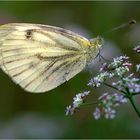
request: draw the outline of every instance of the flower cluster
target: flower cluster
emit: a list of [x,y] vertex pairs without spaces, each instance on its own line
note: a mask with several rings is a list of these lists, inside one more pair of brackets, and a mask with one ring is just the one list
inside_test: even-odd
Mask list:
[[85,92],[77,94],[73,99],[73,105],[71,106],[70,104],[67,108],[66,106],[66,115],[73,115],[79,108],[84,102],[85,97],[88,95],[89,95],[90,91],[85,91]]
[[136,71],[139,72],[140,72],[140,64],[137,64],[136,67]]
[[89,86],[98,87],[110,76],[108,72],[103,72],[101,73],[92,79],[90,81],[88,84]]
[[106,63],[105,62],[102,66],[99,71],[101,72],[95,77],[90,80],[88,84],[89,86],[98,87],[108,79],[114,77],[122,77],[127,73],[128,73],[130,68],[132,65],[133,64],[129,63],[128,59],[130,58],[125,56],[119,56],[121,57],[114,58],[112,63],[108,64]]
[[115,109],[116,107],[121,105],[122,104],[127,102],[127,100],[124,96],[124,95],[116,93],[113,94],[105,93],[103,95],[98,98],[99,102],[98,107],[96,107],[95,112],[94,110],[93,115],[96,120],[100,118],[102,114],[106,119],[111,119],[115,118],[116,114],[116,110]]
[[132,65],[129,61],[129,57],[125,56],[119,56],[121,57],[114,58],[112,63],[108,64],[108,69],[107,69],[110,74],[111,72],[113,76],[114,75],[116,77],[120,77],[124,76],[128,71],[129,73],[129,69],[130,69]]
[[[140,94],[140,64],[138,64],[134,67],[136,67],[136,74],[132,73],[131,72],[132,63],[129,62],[129,57],[125,56],[121,56],[113,59],[113,61],[109,63],[110,62],[105,62],[102,66],[99,71],[99,74],[91,79],[87,85],[93,87],[93,88],[97,88],[101,86],[102,85],[104,85],[116,90],[119,93],[114,93],[110,94],[108,93],[104,93],[100,96],[96,102],[90,103],[85,103],[85,97],[89,95],[90,91],[88,91],[81,93],[77,94],[76,97],[73,98],[73,104],[67,107],[66,110],[66,115],[72,115],[79,110],[82,105],[96,105],[95,109],[93,113],[94,118],[97,120],[102,116],[103,116],[107,119],[111,119],[115,118],[116,114],[116,108],[121,105],[125,103],[127,103],[127,99],[129,99],[131,103],[132,101],[130,98],[135,95]],[[140,46],[138,46],[133,49],[138,53],[140,52]],[[134,106],[134,103],[131,104]],[[137,107],[133,108],[136,109],[136,108]],[[110,81],[108,80],[111,79]]]
[[125,89],[129,90],[130,93],[136,93],[140,92],[140,79],[139,78],[135,78],[133,75],[135,74],[131,74],[126,77],[122,78],[123,79],[116,81],[118,82],[112,82],[112,85],[116,87],[117,88],[119,89],[117,90],[124,91],[125,91]]
[[122,56],[114,58],[112,63],[109,64],[108,69],[109,70],[113,70],[117,68],[123,66],[121,65],[125,66],[126,65],[127,67],[129,57],[125,56]]

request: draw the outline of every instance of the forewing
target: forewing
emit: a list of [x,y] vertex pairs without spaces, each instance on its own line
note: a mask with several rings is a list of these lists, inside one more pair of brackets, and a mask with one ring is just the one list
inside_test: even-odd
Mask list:
[[[82,42],[87,40],[72,32],[63,30],[63,29],[55,27],[42,25],[26,24],[8,24],[0,27],[0,63],[1,67],[12,79],[16,83],[26,90],[30,92],[43,92],[48,91],[58,86],[66,81],[70,79],[78,73],[85,67],[86,63],[86,59],[83,50]],[[77,37],[79,39],[76,39],[76,35]]]

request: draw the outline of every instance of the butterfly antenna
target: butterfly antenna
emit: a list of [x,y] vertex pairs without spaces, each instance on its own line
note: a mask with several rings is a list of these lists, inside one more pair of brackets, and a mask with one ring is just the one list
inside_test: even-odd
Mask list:
[[105,34],[107,34],[120,29],[131,26],[135,24],[136,24],[136,20],[132,19],[133,20],[130,20],[126,23],[120,25],[104,33]]

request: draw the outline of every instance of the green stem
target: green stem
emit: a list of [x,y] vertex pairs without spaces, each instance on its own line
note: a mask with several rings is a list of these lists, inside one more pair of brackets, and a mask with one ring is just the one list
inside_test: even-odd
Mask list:
[[105,85],[116,90],[121,92],[125,94],[126,96],[127,93],[126,92],[122,90],[117,90],[119,89],[107,83],[102,83]]
[[99,102],[98,100],[97,102],[93,102],[85,103],[82,104],[81,107],[90,106],[88,105],[98,104]]
[[140,95],[140,91],[139,93],[132,93],[132,96],[139,95]]
[[131,97],[130,95],[129,99],[134,109],[139,117],[140,119],[140,113],[135,103],[135,101],[132,95]]
[[126,91],[126,92],[122,90],[119,90],[115,87],[107,83],[102,83],[105,85],[109,87],[119,91],[125,94],[126,96],[130,101],[134,109],[139,117],[140,119],[140,113],[135,103],[133,96],[136,95],[140,94],[140,93],[135,93],[131,94],[127,88]]
[[139,117],[140,119],[140,112],[136,105],[133,95],[129,90],[130,89],[126,88],[127,96],[127,97],[132,105],[135,111]]

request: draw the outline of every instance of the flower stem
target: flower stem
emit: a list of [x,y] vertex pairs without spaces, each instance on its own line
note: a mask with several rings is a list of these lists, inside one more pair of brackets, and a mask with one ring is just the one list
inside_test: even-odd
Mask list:
[[132,96],[139,95],[140,95],[140,91],[139,93],[132,93]]
[[98,100],[97,102],[94,102],[84,103],[80,106],[83,107],[91,105],[98,104],[99,102]]
[[132,105],[135,111],[139,117],[140,119],[140,112],[135,103],[135,101],[133,95],[129,90],[130,89],[126,88],[127,96],[127,97]]
[[140,113],[135,103],[134,97],[133,96],[129,96],[131,97],[128,97],[134,109],[139,117],[140,119]]
[[107,83],[102,83],[105,85],[116,90],[121,92],[125,94],[126,96],[127,93],[126,92],[122,90],[117,90],[119,89]]
[[140,119],[140,112],[137,107],[134,100],[133,96],[136,95],[140,94],[140,93],[135,93],[131,94],[127,88],[126,91],[126,92],[122,90],[119,90],[115,87],[107,83],[102,83],[105,85],[109,87],[119,91],[125,94],[126,96],[130,101],[134,109],[139,117]]

